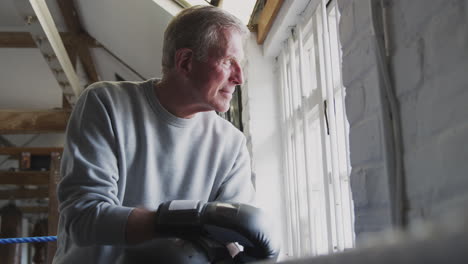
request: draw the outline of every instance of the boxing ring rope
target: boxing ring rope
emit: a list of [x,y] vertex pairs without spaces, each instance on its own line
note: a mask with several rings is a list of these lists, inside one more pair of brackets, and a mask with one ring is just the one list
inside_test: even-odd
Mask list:
[[32,237],[12,238],[1,238],[0,240],[0,244],[4,244],[23,243],[31,243],[50,242],[55,241],[57,240],[57,236],[41,236],[39,237]]

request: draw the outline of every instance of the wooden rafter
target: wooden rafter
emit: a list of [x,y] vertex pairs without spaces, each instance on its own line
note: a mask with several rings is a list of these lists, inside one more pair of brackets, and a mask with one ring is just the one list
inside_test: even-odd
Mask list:
[[8,190],[4,190],[0,191],[0,200],[23,199],[43,199],[48,197],[48,189],[46,188],[40,188],[38,189],[24,189]]
[[37,46],[36,45],[30,33],[28,32],[0,32],[0,47],[5,48],[34,48]]
[[73,1],[67,0],[57,0],[60,9],[66,25],[70,33],[75,38],[76,48],[78,56],[83,64],[84,69],[86,74],[88,78],[91,82],[96,82],[99,80],[96,68],[91,54],[90,47],[87,43],[83,40],[88,38],[88,34],[84,31],[80,21]]
[[31,35],[33,39],[49,67],[67,99],[72,106],[75,103],[83,88],[75,71],[68,55],[66,49],[56,25],[52,17],[46,2],[42,1],[14,0],[13,3],[17,10],[19,16],[23,18],[26,28]]
[[70,111],[56,110],[32,111],[8,110],[0,110],[0,134],[18,134],[41,133],[45,133],[64,132],[70,115]]
[[8,147],[0,147],[0,155],[5,155],[18,156],[25,152],[29,153],[32,155],[49,155],[54,152],[63,152],[63,148],[59,147]]
[[265,40],[268,33],[274,21],[274,20],[282,5],[284,0],[270,0],[268,1],[267,1],[262,11],[261,12],[260,17],[258,21],[257,20],[258,24],[257,30],[258,28],[257,37],[257,43],[261,45]]
[[[37,48],[37,46],[29,32],[0,32],[0,48]],[[97,48],[102,47],[97,41],[86,33],[82,33],[80,40],[84,42],[88,46]],[[60,35],[63,42],[65,46],[75,45],[73,35],[67,32],[61,32]]]
[[49,171],[0,171],[0,184],[23,185],[47,185],[49,182]]

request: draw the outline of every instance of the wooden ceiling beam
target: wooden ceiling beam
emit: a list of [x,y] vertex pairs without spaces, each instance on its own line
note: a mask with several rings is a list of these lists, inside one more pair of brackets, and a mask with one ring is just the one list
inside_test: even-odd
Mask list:
[[68,29],[71,34],[78,35],[82,29],[79,19],[75,6],[73,2],[75,1],[65,0],[57,0],[57,5],[58,3],[62,16],[64,17],[65,23]]
[[267,1],[263,9],[260,14],[260,16],[258,20],[258,25],[257,30],[258,28],[257,37],[257,42],[259,45],[263,44],[272,25],[282,5],[284,0],[271,0]]
[[89,46],[82,44],[78,46],[78,56],[80,60],[81,61],[85,72],[88,79],[91,83],[98,82],[99,78]]
[[14,0],[13,3],[17,10],[19,16],[23,18],[26,28],[31,34],[33,39],[49,67],[70,104],[73,106],[83,89],[83,87],[66,51],[65,47],[57,27],[53,19],[50,11],[45,1]]
[[[0,32],[0,48],[37,48],[37,46],[29,32]],[[82,41],[88,46],[92,48],[99,48],[103,46],[97,42],[97,41],[86,33],[80,33],[80,41]],[[63,42],[65,46],[75,45],[75,40],[72,34],[67,32],[61,32],[60,35]]]
[[70,115],[70,111],[56,110],[31,111],[13,110],[0,110],[0,134],[23,134],[64,132]]
[[37,47],[30,33],[28,32],[0,32],[0,47],[5,48],[35,48]]
[[48,198],[48,189],[46,188],[42,188],[38,189],[24,189],[8,190],[4,190],[0,191],[0,200],[7,200],[34,199],[41,199]]
[[23,185],[48,185],[49,181],[49,177],[50,171],[0,171],[0,184]]
[[63,152],[63,148],[59,147],[0,147],[0,155],[7,155],[16,156],[21,154],[22,153],[26,152],[31,154],[32,155],[49,155],[54,152],[59,152],[59,153]]
[[86,44],[86,41],[82,41],[89,36],[84,30],[79,19],[77,10],[75,6],[74,1],[66,0],[57,0],[60,9],[66,25],[69,31],[76,39],[76,50],[78,51],[78,55],[83,65],[84,69],[89,81],[93,83],[99,81],[99,78],[97,72],[91,53],[90,46]]

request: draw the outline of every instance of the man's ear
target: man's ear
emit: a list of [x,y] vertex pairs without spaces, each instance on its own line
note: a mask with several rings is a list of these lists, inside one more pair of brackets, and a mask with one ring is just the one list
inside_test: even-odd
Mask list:
[[193,56],[193,52],[191,49],[185,48],[181,48],[176,51],[175,56],[175,65],[176,69],[178,72],[187,74],[187,73],[191,72],[192,68]]

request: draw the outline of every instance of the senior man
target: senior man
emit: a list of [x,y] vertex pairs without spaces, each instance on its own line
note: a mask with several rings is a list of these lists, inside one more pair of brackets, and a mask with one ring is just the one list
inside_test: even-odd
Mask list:
[[[253,209],[253,221],[247,221],[243,218],[226,218],[226,209],[232,208],[228,215],[245,215],[254,202],[254,190],[251,179],[250,157],[246,147],[246,140],[242,133],[214,112],[227,112],[235,87],[243,83],[241,64],[244,56],[243,42],[247,33],[246,27],[236,18],[219,8],[208,6],[196,6],[183,11],[172,20],[165,31],[162,58],[163,75],[161,79],[152,79],[141,82],[101,82],[93,84],[83,92],[75,106],[68,125],[61,169],[62,177],[58,190],[60,216],[58,232],[58,247],[53,263],[115,263],[128,246],[159,239],[164,241],[150,250],[174,255],[164,248],[178,242],[169,236],[179,237],[201,235],[222,243],[229,242],[225,235],[231,231],[249,239],[259,251],[250,251],[260,259],[277,256],[277,245],[270,240],[268,223],[257,219],[257,212]],[[207,227],[220,227],[214,230]]]

